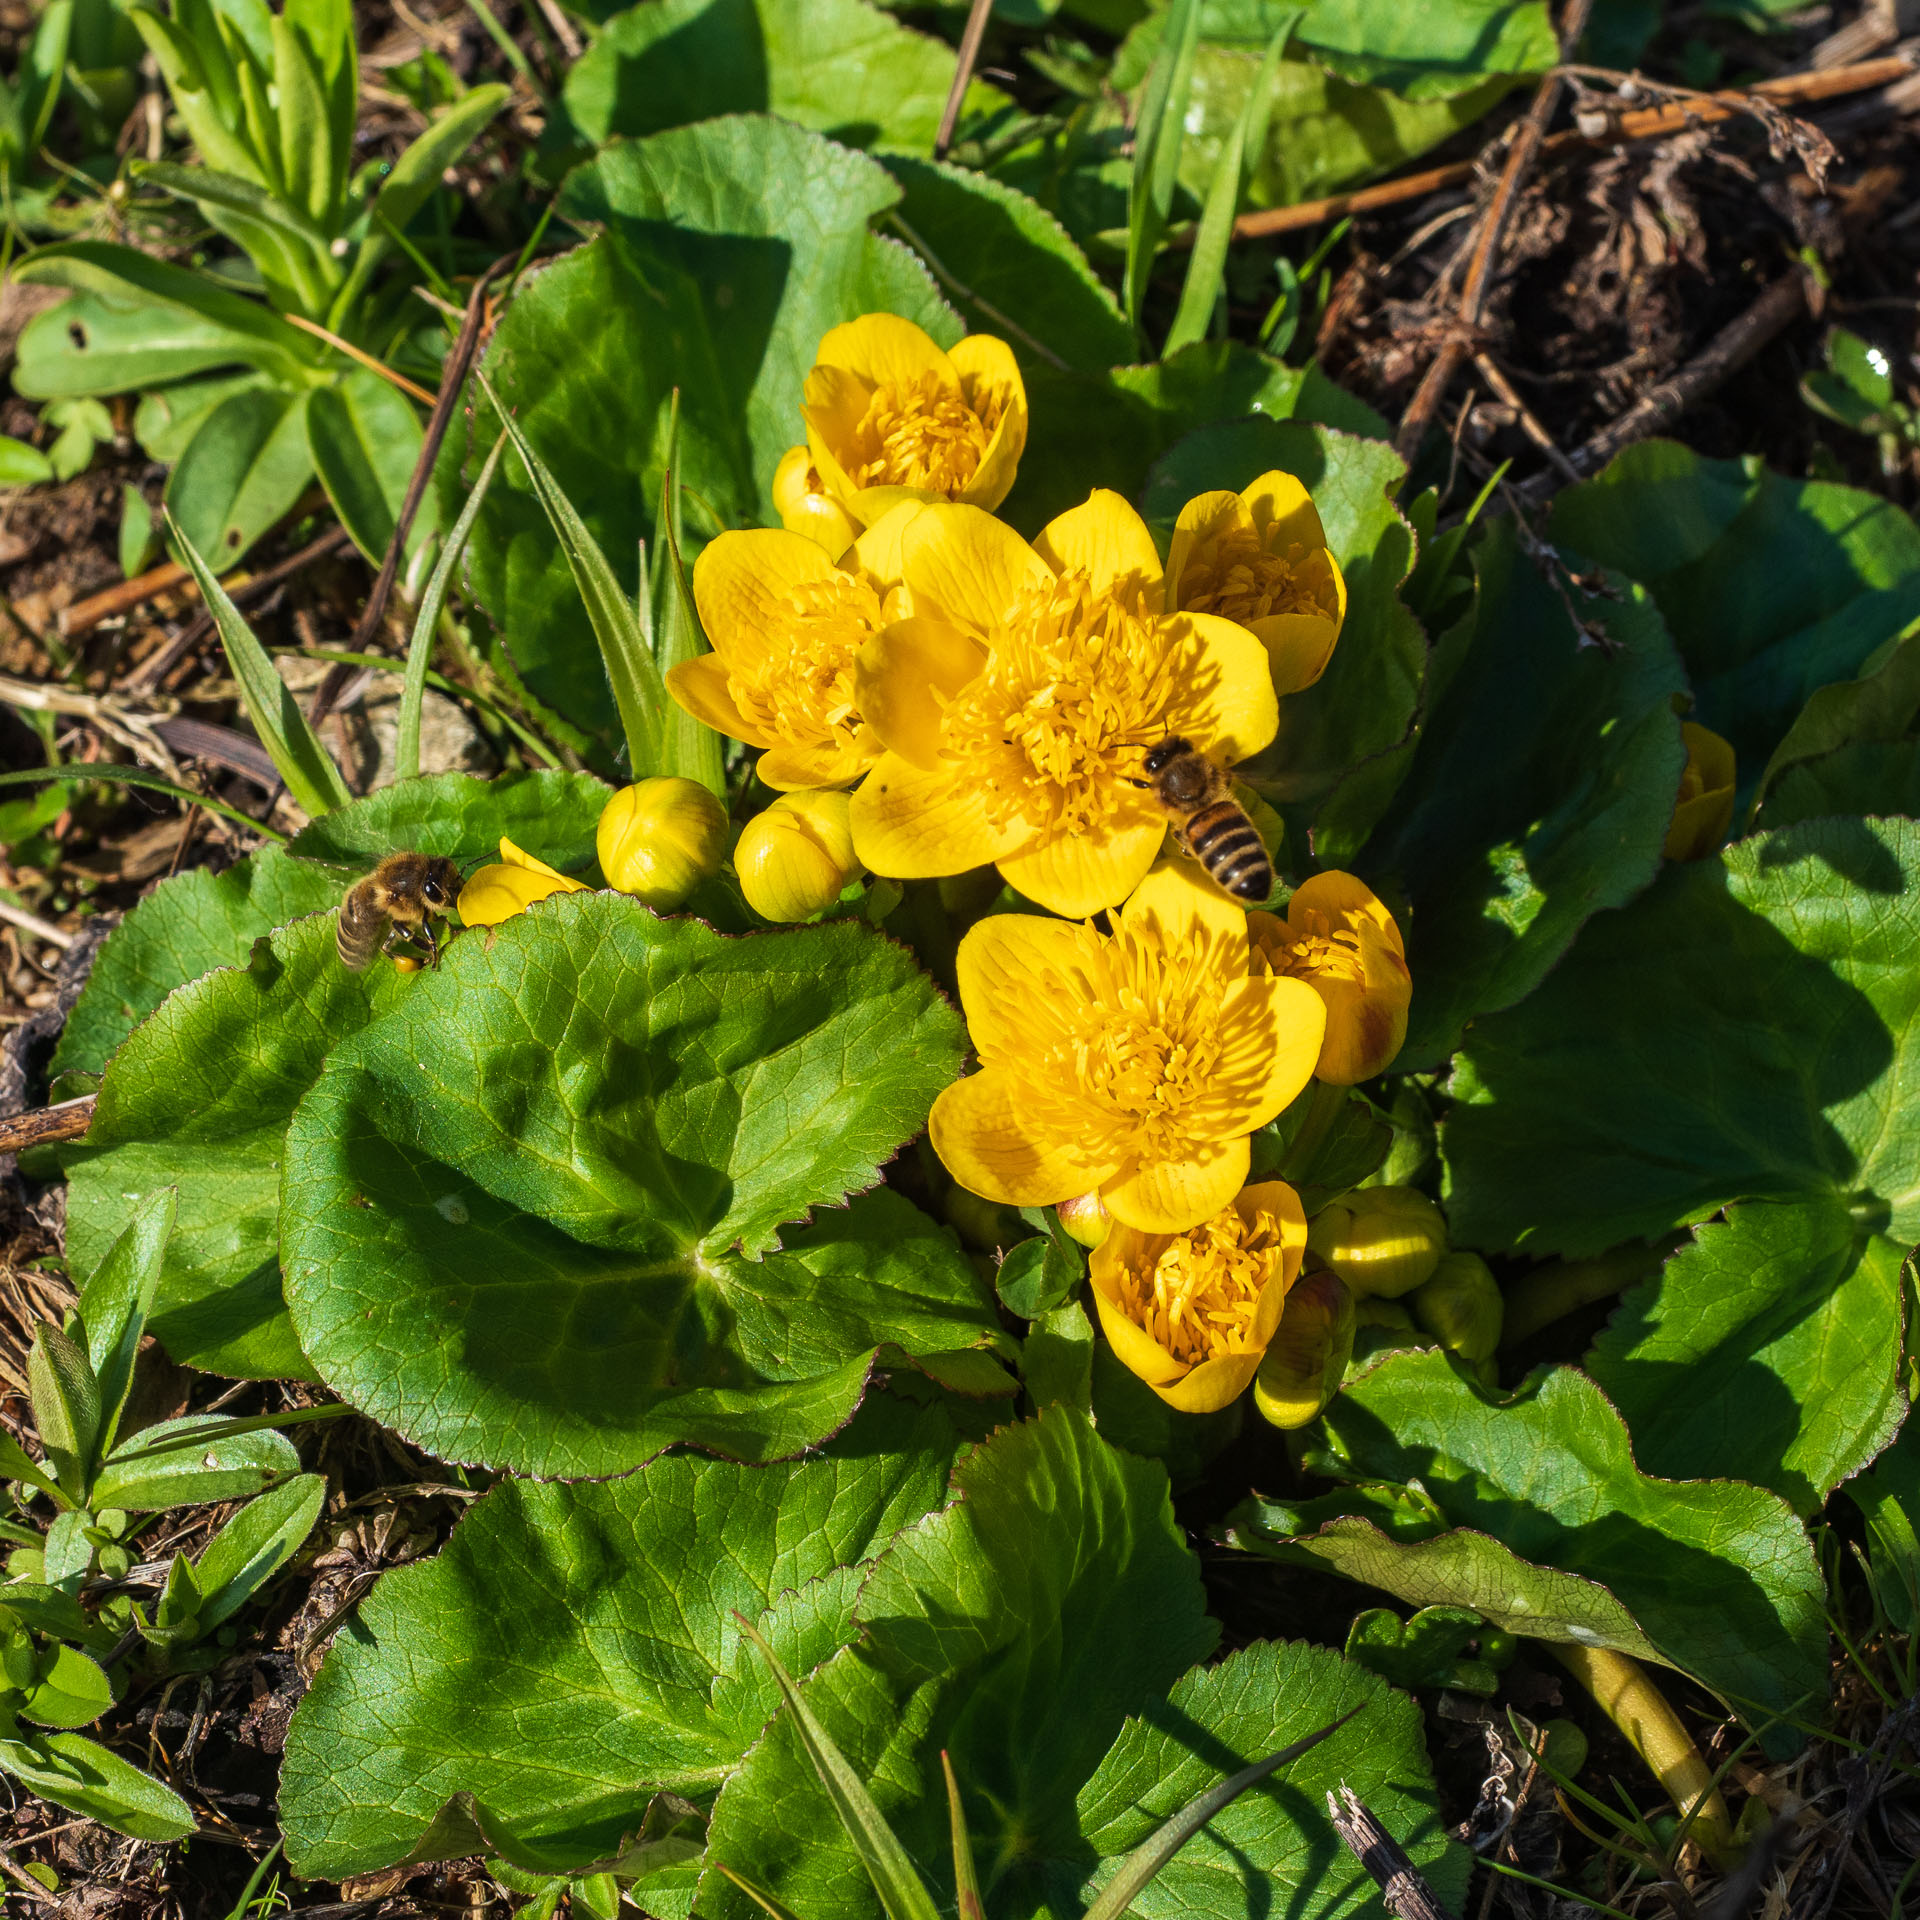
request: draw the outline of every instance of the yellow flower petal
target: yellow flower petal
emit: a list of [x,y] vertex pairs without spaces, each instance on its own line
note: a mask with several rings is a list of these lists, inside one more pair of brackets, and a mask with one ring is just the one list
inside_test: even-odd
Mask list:
[[1026,830],[1018,824],[997,828],[988,817],[981,792],[953,769],[922,770],[895,752],[884,754],[852,798],[852,827],[861,862],[873,873],[900,879],[942,877],[994,862],[1018,845]]
[[1230,1203],[1244,1183],[1250,1162],[1249,1142],[1243,1137],[1194,1146],[1180,1161],[1138,1167],[1100,1185],[1101,1196],[1116,1220],[1147,1233],[1177,1233],[1197,1225]]
[[669,694],[687,713],[726,736],[763,749],[774,744],[771,736],[752,727],[741,715],[732,694],[725,665],[719,654],[708,654],[674,664],[664,677]]
[[[1122,1364],[1164,1398],[1170,1398],[1168,1390],[1186,1378],[1190,1370],[1135,1323],[1099,1283],[1096,1254],[1094,1300],[1103,1335]],[[1260,1355],[1253,1358],[1256,1371]]]
[[902,575],[916,615],[941,619],[968,632],[985,636],[1026,587],[1045,587],[1054,576],[1046,564],[1019,535],[986,512],[973,506],[929,505],[902,532]]
[[1250,955],[1247,911],[1187,863],[1167,861],[1155,866],[1136,888],[1119,912],[1127,928],[1153,929],[1162,942],[1204,944],[1232,978],[1244,977]]
[[1100,911],[1133,892],[1150,870],[1165,841],[1166,825],[1143,805],[1120,814],[1095,834],[1061,835],[996,859],[1002,876],[1021,894],[1055,913],[1078,919]]
[[1314,1076],[1326,1031],[1327,1010],[1320,996],[1303,980],[1257,978],[1234,981],[1222,998],[1220,1024],[1221,1052],[1212,1084],[1192,1109],[1191,1123],[1198,1132],[1213,1136],[1248,1133],[1272,1120],[1302,1092]]
[[1340,633],[1340,622],[1320,615],[1298,613],[1266,616],[1249,622],[1249,629],[1267,650],[1273,687],[1279,697],[1302,691],[1319,680],[1330,662]]
[[845,786],[858,779],[881,753],[881,743],[865,732],[845,746],[774,745],[756,762],[755,772],[763,783],[781,793]]
[[1197,551],[1203,549],[1226,527],[1252,524],[1241,496],[1226,490],[1214,490],[1191,498],[1180,510],[1171,540],[1165,570],[1164,608],[1169,614],[1181,610],[1180,589],[1188,566]]
[[883,744],[921,768],[932,771],[940,766],[941,718],[944,703],[980,674],[987,656],[979,644],[957,628],[934,619],[917,617],[895,622],[868,641],[861,651],[855,671],[855,695],[863,720]]
[[584,884],[561,874],[551,866],[525,851],[503,834],[497,843],[501,861],[507,866],[531,873],[554,883],[552,890],[581,891],[588,890]]
[[1666,858],[1681,860],[1701,859],[1715,852],[1723,842],[1731,824],[1735,800],[1736,768],[1733,746],[1722,737],[1697,723],[1685,722],[1682,731],[1687,752],[1678,801],[1664,847]]
[[815,356],[816,367],[843,369],[870,385],[909,383],[928,373],[958,392],[960,381],[950,358],[918,325],[892,314],[871,313],[832,328],[823,337]]
[[1176,690],[1167,718],[1170,731],[1184,734],[1201,752],[1228,766],[1250,758],[1271,742],[1278,729],[1278,707],[1267,650],[1246,628],[1215,615],[1184,614],[1176,618],[1176,643],[1169,653],[1167,673]]
[[1311,877],[1291,895],[1285,924],[1264,915],[1250,929],[1266,965],[1305,984],[1321,998],[1328,1017],[1315,1077],[1334,1084],[1353,1085],[1387,1068],[1405,1039],[1412,984],[1397,923],[1369,887],[1349,873],[1331,871]]
[[466,881],[456,904],[462,921],[467,926],[496,925],[524,911],[530,904],[558,893],[586,890],[582,883],[566,878],[504,838],[499,843],[502,864],[484,866]]
[[991,915],[970,928],[959,944],[956,960],[957,980],[973,1043],[982,1060],[991,1063],[1003,1053],[1018,1053],[1031,1033],[1026,1019],[1037,998],[1076,1000],[1086,997],[1086,977],[1100,968],[1104,940],[1089,927],[1066,921],[1012,913]]
[[704,548],[693,566],[692,590],[703,628],[715,650],[728,664],[756,662],[766,657],[765,632],[784,618],[786,598],[805,583],[834,578],[835,566],[817,542],[783,528],[722,532]]
[[1308,490],[1296,476],[1272,469],[1252,482],[1240,494],[1252,525],[1264,535],[1273,530],[1272,544],[1281,548],[1294,543],[1307,550],[1325,549],[1327,543],[1322,522]]
[[865,577],[882,596],[900,584],[902,576],[902,538],[905,528],[919,511],[919,501],[904,501],[875,520],[853,543],[841,563]]
[[969,335],[948,352],[969,405],[985,419],[996,402],[1002,410],[972,480],[959,496],[963,502],[991,510],[998,507],[1011,489],[1028,436],[1028,404],[1016,360],[1006,343],[988,335]]
[[1098,1187],[1113,1169],[1081,1160],[1061,1141],[1034,1137],[1014,1087],[992,1066],[945,1088],[933,1103],[928,1133],[942,1162],[964,1187],[989,1199],[1016,1206],[1046,1206]]
[[1138,513],[1117,493],[1102,489],[1093,491],[1086,502],[1052,519],[1034,540],[1034,551],[1057,573],[1084,570],[1096,592],[1138,593],[1143,599],[1157,595],[1162,567],[1149,531]]

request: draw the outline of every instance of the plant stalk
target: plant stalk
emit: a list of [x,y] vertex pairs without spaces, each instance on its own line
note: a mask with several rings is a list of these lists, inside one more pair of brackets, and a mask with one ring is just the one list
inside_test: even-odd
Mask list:
[[1712,1772],[1673,1708],[1636,1661],[1611,1650],[1555,1643],[1551,1650],[1582,1684],[1655,1774],[1693,1839],[1716,1865],[1726,1864],[1737,1852],[1732,1823]]

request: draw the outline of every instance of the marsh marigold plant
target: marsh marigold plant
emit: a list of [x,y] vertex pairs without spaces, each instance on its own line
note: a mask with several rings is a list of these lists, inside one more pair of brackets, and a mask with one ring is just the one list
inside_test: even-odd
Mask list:
[[481,867],[465,882],[456,904],[462,921],[467,926],[496,925],[526,910],[533,903],[557,893],[588,890],[583,883],[564,876],[502,835],[498,844],[500,862]]
[[980,922],[962,939],[957,960],[959,987],[980,1070],[939,1094],[929,1121],[933,1147],[962,1186],[1004,1204],[1039,1207],[1096,1192],[1116,1222],[1149,1233],[1182,1233],[1223,1210],[1246,1183],[1250,1133],[1276,1116],[1306,1086],[1320,1051],[1327,1016],[1319,997],[1303,982],[1253,971],[1245,914],[1222,894],[1177,866],[1153,872],[1114,917],[1114,932],[1028,915],[997,915]]
[[1249,1386],[1281,1322],[1286,1294],[1300,1271],[1309,1231],[1302,1203],[1292,1187],[1274,1180],[1245,1188],[1232,1202],[1198,1225],[1176,1233],[1150,1233],[1120,1224],[1091,1256],[1090,1271],[1099,1322],[1116,1356],[1166,1403],[1183,1412],[1209,1413],[1227,1406]]
[[871,526],[902,501],[947,501],[996,508],[1011,489],[1026,441],[1028,416],[1024,385],[1012,352],[1001,339],[973,334],[944,351],[918,325],[890,314],[870,314],[832,329],[823,337],[804,385],[803,412],[811,470],[831,498],[860,526]]
[[852,825],[861,860],[874,872],[902,879],[948,876],[992,863],[1021,894],[1058,913],[1079,918],[1119,904],[1141,883],[1160,852],[1168,823],[1144,780],[1143,758],[1154,745],[1177,734],[1223,767],[1247,758],[1273,739],[1279,714],[1265,649],[1246,628],[1213,614],[1163,614],[1161,562],[1143,520],[1115,493],[1100,491],[1044,528],[1032,545],[983,511],[961,506],[927,506],[901,531],[901,576],[911,615],[888,626],[863,650],[854,683],[857,709],[885,750],[853,800]]

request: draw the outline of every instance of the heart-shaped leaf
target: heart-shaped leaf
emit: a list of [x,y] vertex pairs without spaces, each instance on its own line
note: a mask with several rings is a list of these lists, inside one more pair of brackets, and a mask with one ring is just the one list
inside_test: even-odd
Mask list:
[[681,1439],[744,1458],[775,1458],[826,1437],[852,1413],[876,1349],[893,1342],[918,1357],[1007,1343],[955,1240],[890,1191],[808,1218],[871,1185],[960,1064],[959,1021],[901,949],[854,923],[728,940],[695,920],[662,920],[625,895],[578,893],[549,898],[485,936],[463,938],[393,1015],[335,1054],[289,1135],[282,1230],[288,1294],[305,1351],[342,1395],[441,1456],[549,1473],[616,1472]]

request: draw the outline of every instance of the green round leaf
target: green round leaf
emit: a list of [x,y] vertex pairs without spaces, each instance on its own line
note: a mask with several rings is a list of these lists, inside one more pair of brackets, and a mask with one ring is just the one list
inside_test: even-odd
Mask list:
[[955,1239],[889,1191],[831,1212],[922,1126],[932,1099],[958,1069],[959,1021],[899,947],[852,923],[728,940],[695,920],[663,920],[620,894],[556,895],[487,934],[463,937],[399,1012],[335,1055],[289,1135],[282,1239],[290,1300],[305,1351],[342,1395],[441,1456],[549,1473],[616,1472],[681,1439],[744,1458],[774,1458],[823,1439],[852,1414],[876,1348],[894,1342],[916,1357],[1005,1342]]
[[895,1531],[939,1503],[958,1438],[944,1415],[876,1395],[824,1454],[761,1469],[676,1455],[614,1482],[572,1485],[506,1481],[475,1506],[438,1559],[385,1576],[333,1649],[292,1723],[280,1790],[290,1861],[302,1876],[338,1878],[408,1860],[474,1851],[473,1822],[523,1864],[577,1873],[616,1850],[660,1788],[708,1801],[776,1708],[773,1678],[739,1633],[735,1611],[756,1622],[790,1670],[805,1673],[851,1639],[860,1568]]
[[1858,1209],[1859,1224],[1908,1243],[1920,1237],[1920,1141],[1914,1085],[1920,1074],[1920,825],[1902,820],[1822,819],[1739,842],[1716,859],[1673,865],[1629,908],[1595,917],[1567,957],[1527,1001],[1474,1023],[1451,1083],[1456,1105],[1442,1132],[1452,1227],[1465,1244],[1580,1256],[1709,1216],[1733,1199],[1826,1197]]

